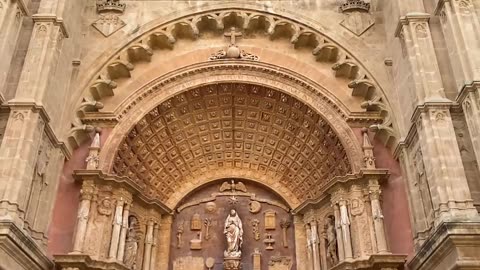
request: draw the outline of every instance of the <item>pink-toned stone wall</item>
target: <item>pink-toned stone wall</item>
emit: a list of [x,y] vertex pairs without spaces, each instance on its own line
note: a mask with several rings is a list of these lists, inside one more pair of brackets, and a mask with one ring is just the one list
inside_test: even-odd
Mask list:
[[[372,143],[374,147],[374,155],[376,159],[377,168],[385,168],[390,170],[390,177],[386,183],[382,185],[382,207],[384,218],[387,240],[390,249],[392,253],[410,255],[412,255],[414,250],[413,246],[411,225],[410,220],[408,201],[406,190],[406,181],[402,175],[399,163],[393,157],[390,151],[378,140],[373,139]],[[362,137],[361,128],[353,128],[360,142]],[[371,139],[374,135],[370,133]]]
[[[65,254],[72,251],[73,239],[76,225],[76,221],[81,185],[75,182],[72,175],[75,170],[84,169],[86,168],[86,164],[85,160],[88,155],[91,140],[85,142],[78,148],[74,152],[71,159],[65,162],[60,179],[54,209],[53,217],[49,229],[48,252],[49,256],[56,254]],[[111,130],[109,129],[103,129],[101,135],[101,146],[105,142],[109,135]]]

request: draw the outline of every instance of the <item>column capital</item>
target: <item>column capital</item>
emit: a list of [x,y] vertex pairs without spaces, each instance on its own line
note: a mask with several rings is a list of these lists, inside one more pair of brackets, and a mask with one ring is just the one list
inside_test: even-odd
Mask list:
[[415,22],[418,23],[428,23],[430,19],[431,15],[427,13],[421,12],[410,12],[412,13],[408,13],[404,16],[400,16],[396,29],[395,33],[395,37],[400,37],[403,26],[405,26]]

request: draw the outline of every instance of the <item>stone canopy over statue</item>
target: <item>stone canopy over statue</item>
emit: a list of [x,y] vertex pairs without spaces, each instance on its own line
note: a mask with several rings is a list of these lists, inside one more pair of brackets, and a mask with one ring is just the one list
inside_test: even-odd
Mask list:
[[237,213],[233,208],[227,217],[225,221],[224,233],[226,237],[227,243],[227,248],[224,252],[224,256],[230,258],[241,258],[241,247],[243,240],[243,229],[242,222]]

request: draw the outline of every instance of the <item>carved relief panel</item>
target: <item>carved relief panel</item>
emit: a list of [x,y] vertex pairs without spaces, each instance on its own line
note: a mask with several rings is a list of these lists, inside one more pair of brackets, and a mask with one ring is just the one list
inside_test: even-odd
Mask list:
[[[292,262],[289,269],[295,270],[295,249],[294,232],[292,218],[288,208],[284,201],[271,191],[244,180],[229,180],[222,180],[197,191],[182,201],[177,209],[172,226],[172,232],[170,248],[170,267],[175,270],[183,269],[184,262],[188,261],[200,265],[193,265],[188,269],[205,269],[206,259],[212,257],[215,263],[208,269],[217,270],[223,269],[224,251],[227,245],[224,233],[224,222],[231,209],[235,209],[243,224],[243,241],[241,249],[241,259],[242,269],[253,269],[255,249],[259,251],[261,269],[268,269],[273,267],[269,264],[278,264],[275,256],[285,258]],[[194,228],[198,228],[196,224],[199,219],[202,225],[200,230],[191,230]],[[264,222],[268,216],[269,227]],[[259,256],[256,256],[257,265]]]

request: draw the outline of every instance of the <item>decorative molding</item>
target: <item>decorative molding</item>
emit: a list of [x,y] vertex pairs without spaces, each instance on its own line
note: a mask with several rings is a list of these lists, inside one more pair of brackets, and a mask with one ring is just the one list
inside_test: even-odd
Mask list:
[[54,146],[56,148],[60,148],[60,149],[67,160],[69,160],[72,154],[70,150],[69,150],[64,142],[59,140],[50,124],[50,118],[44,106],[43,105],[39,105],[34,102],[25,102],[19,101],[11,100],[6,103],[0,106],[0,109],[5,110],[29,110],[36,113],[39,113],[40,116],[45,123],[45,131],[50,141]]
[[430,14],[426,13],[415,12],[413,13],[409,13],[404,16],[400,17],[395,31],[395,37],[400,37],[401,35],[402,30],[404,26],[414,22],[426,22],[428,23],[430,19]]
[[59,27],[62,33],[65,38],[68,38],[69,36],[66,25],[61,17],[60,19],[57,15],[53,14],[41,14],[40,13],[32,15],[32,19],[35,23],[44,22],[51,23],[54,25]]
[[[0,221],[0,253],[12,254],[12,256],[22,269],[35,270],[49,270],[54,268],[54,264],[38,246],[33,240],[32,238],[25,234],[25,232],[19,228],[13,222],[7,221]],[[0,266],[2,266],[1,262]]]
[[58,270],[74,270],[78,269],[101,270],[128,270],[132,269],[123,264],[116,261],[104,261],[96,260],[92,258],[88,255],[78,254],[71,254],[67,255],[54,255],[54,259],[55,263],[59,266]]
[[108,184],[124,189],[134,196],[144,204],[150,206],[148,207],[154,208],[158,211],[163,214],[171,215],[174,211],[160,201],[157,200],[146,195],[142,192],[142,188],[127,177],[124,176],[120,177],[116,175],[111,174],[107,174],[99,170],[75,170],[73,174],[74,178],[77,182],[81,183],[86,180],[90,180],[99,185],[103,185]]
[[361,169],[361,171],[357,173],[353,174],[349,174],[344,176],[338,176],[331,179],[321,186],[321,195],[315,199],[308,199],[292,210],[292,214],[303,214],[308,212],[312,210],[315,206],[319,205],[328,200],[328,194],[333,192],[336,189],[340,189],[344,188],[353,183],[360,185],[361,184],[367,184],[370,179],[377,179],[381,183],[387,181],[390,175],[389,170],[385,169]]

